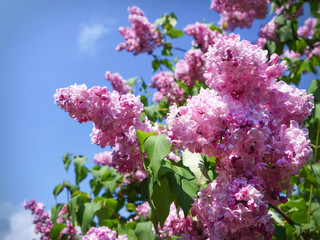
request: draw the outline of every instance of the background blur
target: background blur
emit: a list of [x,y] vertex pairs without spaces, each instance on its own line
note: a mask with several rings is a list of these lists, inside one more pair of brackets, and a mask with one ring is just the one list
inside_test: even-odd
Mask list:
[[[73,168],[66,174],[62,162],[62,156],[67,152],[88,157],[88,167],[94,166],[92,159],[95,153],[102,151],[100,147],[91,144],[90,136],[92,124],[79,124],[54,104],[53,95],[56,89],[69,86],[75,83],[86,83],[88,87],[110,85],[104,78],[105,71],[118,72],[125,79],[137,76],[149,82],[152,76],[151,56],[144,54],[136,56],[124,51],[116,52],[115,47],[125,39],[118,33],[118,27],[123,26],[129,27],[127,7],[134,5],[140,7],[151,23],[165,12],[174,12],[179,20],[176,28],[183,29],[186,25],[201,21],[218,23],[220,17],[217,13],[209,9],[211,1],[179,0],[164,0],[160,1],[150,0],[35,0],[0,0],[0,77],[2,89],[0,96],[1,117],[0,122],[1,131],[0,146],[1,153],[0,170],[0,239],[32,239],[33,235],[32,216],[21,205],[25,199],[29,201],[33,199],[44,202],[48,211],[55,202],[52,192],[55,186],[65,180],[74,181]],[[268,22],[273,17],[268,14],[266,19],[254,21],[252,29],[236,30],[235,33],[240,33],[242,39],[253,41],[257,39],[260,25]],[[192,37],[184,36],[172,44],[190,50]],[[301,87],[307,87],[313,76],[306,76]],[[308,15],[305,10],[305,14],[298,23],[303,24]],[[57,201],[66,201],[66,195],[62,194]],[[172,51],[184,59],[184,53]],[[85,182],[82,189],[87,187]]]

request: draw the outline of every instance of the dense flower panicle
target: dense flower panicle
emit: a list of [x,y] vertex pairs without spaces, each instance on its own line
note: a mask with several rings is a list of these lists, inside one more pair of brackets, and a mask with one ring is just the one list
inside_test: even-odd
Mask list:
[[217,39],[206,55],[206,84],[213,89],[201,89],[199,94],[187,100],[187,105],[178,108],[175,104],[170,107],[170,112],[167,117],[168,129],[165,133],[170,141],[177,149],[190,151],[216,157],[216,170],[219,174],[218,178],[205,189],[201,190],[193,206],[193,215],[198,217],[198,225],[193,224],[190,233],[183,233],[183,239],[197,239],[195,232],[202,233],[202,238],[215,239],[256,239],[260,236],[270,240],[273,232],[272,221],[267,213],[269,203],[276,204],[286,201],[287,197],[291,192],[290,178],[299,172],[302,166],[306,164],[312,153],[307,129],[298,125],[310,115],[313,108],[313,95],[307,95],[306,90],[300,90],[281,81],[277,82],[276,78],[280,78],[287,68],[284,61],[279,63],[279,55],[273,54],[267,62],[267,52],[246,41],[240,41],[238,36],[232,34]]
[[181,80],[191,88],[195,84],[197,79],[200,83],[201,82],[205,80],[203,76],[205,69],[205,56],[201,51],[200,49],[194,49],[187,51],[185,55],[185,60],[181,60],[176,64],[175,71],[175,78]]
[[31,200],[30,202],[24,201],[24,205],[25,209],[29,209],[30,210],[32,215],[35,215],[35,220],[34,218],[33,224],[35,224],[35,227],[34,232],[37,234],[41,234],[40,239],[43,240],[51,240],[50,235],[50,231],[53,226],[53,224],[50,217],[48,213],[44,211],[45,207],[44,203],[38,202],[34,201],[36,200]]
[[312,37],[313,34],[315,29],[314,28],[316,25],[318,20],[315,18],[310,18],[306,19],[303,26],[299,27],[297,31],[297,35],[301,37]]
[[94,127],[91,136],[92,143],[104,147],[108,145],[114,147],[112,162],[111,166],[115,167],[120,172],[131,172],[137,167],[142,166],[139,145],[136,136],[136,130],[141,129],[145,131],[150,131],[151,127],[150,122],[146,120],[143,124],[139,117],[143,110],[143,105],[139,98],[130,93],[126,94],[120,94],[116,91],[111,92],[105,87],[94,87],[89,89],[84,85],[73,85],[68,88],[58,89],[54,96],[55,102],[73,118],[79,121],[80,123],[90,121],[94,122]]
[[130,92],[131,91],[131,87],[127,84],[127,81],[122,78],[119,73],[115,73],[113,74],[109,71],[107,71],[104,76],[106,80],[110,81],[114,90],[115,90],[121,94],[126,94]]
[[118,51],[125,49],[130,52],[132,52],[136,55],[145,52],[152,53],[155,47],[163,44],[162,38],[155,25],[151,24],[145,16],[143,12],[136,6],[128,7],[129,14],[130,13],[128,18],[131,24],[131,28],[124,27],[120,27],[119,30],[120,34],[124,36],[125,42],[118,45],[116,49]]
[[298,122],[302,122],[306,120],[308,116],[310,116],[314,105],[311,101],[313,100],[313,95],[307,95],[306,90],[302,89],[301,90],[292,85],[289,85],[282,81],[274,82],[268,89],[267,94],[261,98],[266,108],[272,111],[273,126],[279,126],[283,124],[289,125],[291,120],[294,120]]
[[296,52],[292,50],[284,50],[283,52],[283,56],[288,58],[291,59],[296,58],[300,58],[301,56],[302,55],[298,52]]
[[316,44],[315,42],[311,48],[308,45],[307,48],[305,50],[305,54],[307,57],[307,59],[311,59],[313,55],[318,56],[320,57],[320,42],[316,42]]
[[167,96],[168,98],[167,100],[169,104],[178,103],[184,101],[184,95],[185,93],[183,89],[181,89],[177,82],[176,83],[172,72],[168,71],[163,71],[153,76],[152,81],[149,85],[152,88],[156,88],[163,96]]
[[234,28],[239,27],[243,28],[245,27],[250,28],[252,23],[254,19],[262,19],[266,16],[268,9],[267,3],[270,1],[266,0],[246,0],[242,1],[236,0],[212,0],[211,6],[210,8],[222,14],[221,15],[220,25],[224,26],[225,25],[228,30],[234,30]]
[[101,152],[97,154],[96,153],[94,157],[93,160],[95,164],[108,165],[108,166],[112,165],[112,151],[104,151],[106,152]]
[[240,41],[240,36],[238,35],[231,34],[228,36],[221,37],[216,40],[216,44],[212,46],[206,54],[206,70],[204,76],[206,79],[206,84],[213,89],[217,90],[220,94],[229,94],[236,98],[241,98],[242,96],[258,94],[259,95],[260,90],[265,88],[275,79],[269,79],[266,75],[266,69],[268,68],[267,57],[267,50],[263,50],[256,45],[253,45],[249,42],[245,40]]
[[[261,46],[262,45],[260,44],[264,42],[265,44],[268,40],[276,42],[279,42],[279,39],[277,35],[276,34],[276,30],[279,25],[275,22],[276,17],[273,17],[266,25],[262,25],[260,28],[259,34],[259,38],[257,42],[258,43],[260,43],[259,45],[262,47],[265,45]],[[262,40],[263,39],[265,40]]]
[[206,89],[207,90],[201,89],[199,95],[187,100],[187,106],[183,106],[178,108],[174,105],[170,107],[170,113],[167,118],[169,130],[167,133],[172,144],[179,149],[188,149],[192,152],[196,152],[206,154],[210,156],[215,156],[217,153],[217,146],[219,141],[227,135],[226,130],[227,124],[226,120],[231,111],[239,112],[236,108],[241,108],[241,104],[237,106],[233,100],[229,97],[223,99],[221,96],[217,96],[217,91]]
[[[175,105],[170,108],[170,113],[167,118],[169,130],[167,134],[172,144],[179,149],[187,149],[192,152],[197,152],[210,156],[218,156],[225,170],[231,173],[235,170],[239,174],[253,167],[257,162],[262,161],[262,156],[265,150],[265,142],[271,134],[268,126],[270,119],[268,115],[269,111],[266,110],[257,105],[254,108],[242,105],[241,101],[233,100],[231,96],[217,96],[217,92],[207,89],[205,90],[201,89],[198,95],[187,101],[187,105],[177,108]],[[235,169],[234,164],[229,158],[230,154],[242,157],[242,162],[241,169],[237,170]],[[255,153],[253,158],[253,148]]]
[[260,186],[254,182],[249,183],[246,178],[234,178],[223,175],[219,175],[217,179],[204,188],[198,193],[199,197],[195,201],[191,211],[193,216],[197,216],[198,222],[202,225],[204,230],[203,235],[210,239],[225,239],[229,240],[234,239],[261,239],[271,239],[274,231],[272,224],[273,220],[268,213],[268,204],[263,200],[263,196],[259,190]]
[[189,35],[193,36],[195,40],[193,43],[194,47],[199,47],[203,53],[207,52],[209,46],[214,44],[215,42],[215,38],[216,38],[223,35],[218,32],[219,31],[213,30],[215,31],[210,30],[210,29],[207,24],[203,23],[196,22],[195,24],[190,24],[186,27],[184,28],[184,32],[188,35]]
[[102,227],[95,228],[97,227],[92,227],[86,234],[86,235],[82,237],[82,240],[128,240],[127,236],[125,235],[119,235],[117,239],[117,232],[110,229],[110,228],[103,226]]
[[94,87],[89,89],[84,85],[76,85],[76,84],[66,88],[58,89],[54,97],[56,103],[73,118],[79,121],[80,123],[90,121],[94,123],[96,129],[101,130],[107,139],[105,144],[101,145],[102,148],[108,145],[112,146],[122,138],[123,138],[123,132],[126,132],[129,127],[135,125],[139,122],[139,116],[143,110],[143,105],[140,101],[139,97],[136,97],[132,94],[121,95],[117,91],[109,92],[108,87]]
[[[264,187],[263,191],[266,199],[269,203],[278,204],[291,194],[293,188],[290,182],[291,177],[299,173],[299,170],[307,163],[310,158],[312,151],[309,145],[310,141],[308,138],[308,129],[299,126],[298,122],[291,120],[288,126],[284,124],[282,125],[278,134],[274,134],[274,139],[270,142],[270,146],[264,157],[265,167],[257,171],[257,175],[264,181]],[[286,197],[280,195],[284,190],[287,190]]]
[[145,202],[141,204],[136,207],[136,211],[139,212],[137,213],[147,218],[149,218],[149,213],[150,215],[151,208],[149,204],[149,202]]
[[164,239],[165,238],[169,238],[172,236],[179,236],[181,233],[190,231],[191,229],[192,224],[193,220],[192,219],[188,214],[186,218],[185,219],[183,211],[180,207],[178,214],[176,207],[174,203],[172,203],[170,207],[170,211],[168,216],[164,223],[163,227],[161,228],[159,223],[159,228],[160,238]]

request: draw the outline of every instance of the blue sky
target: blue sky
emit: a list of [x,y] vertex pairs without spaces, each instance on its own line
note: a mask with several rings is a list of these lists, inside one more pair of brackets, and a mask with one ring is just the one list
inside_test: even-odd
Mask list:
[[[209,9],[210,1],[178,0],[164,0],[160,1],[148,0],[85,0],[45,0],[1,0],[0,5],[0,27],[1,31],[0,44],[0,76],[3,91],[0,96],[0,106],[3,114],[0,121],[1,133],[0,143],[1,148],[0,203],[0,238],[10,231],[10,219],[21,210],[22,201],[34,199],[44,202],[49,209],[55,202],[52,193],[54,186],[64,180],[74,181],[74,175],[65,173],[61,159],[66,152],[88,156],[88,166],[93,166],[92,161],[94,154],[103,150],[91,144],[89,135],[93,124],[79,124],[54,104],[52,96],[57,88],[66,87],[75,83],[85,83],[90,87],[97,85],[109,85],[104,79],[105,71],[118,72],[126,79],[137,76],[149,81],[152,77],[151,64],[152,57],[147,55],[134,56],[130,53],[114,51],[117,44],[123,41],[123,37],[118,33],[118,26],[129,26],[127,7],[131,5],[139,6],[151,22],[166,12],[174,12],[178,18],[177,28],[182,29],[187,25],[204,19],[208,22],[219,22],[219,15]],[[253,28],[234,31],[241,34],[241,38],[251,41],[256,40],[259,25],[268,21],[261,20],[254,22]],[[175,44],[190,49],[192,38],[183,37]],[[65,201],[64,195],[57,200]],[[269,14],[267,20],[271,20]]]

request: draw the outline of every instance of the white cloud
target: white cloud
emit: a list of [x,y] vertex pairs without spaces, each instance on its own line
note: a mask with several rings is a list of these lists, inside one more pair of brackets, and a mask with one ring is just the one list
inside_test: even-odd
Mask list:
[[92,24],[90,25],[84,24],[80,25],[81,29],[80,33],[78,37],[78,44],[81,51],[93,55],[95,54],[97,47],[97,41],[105,34],[110,32],[111,30],[109,26],[112,25],[112,21],[109,21],[108,27],[107,24],[99,23]]
[[21,205],[16,206],[9,202],[0,202],[0,213],[1,211],[0,220],[0,239],[7,240],[35,239],[39,239],[39,236],[35,235],[34,230],[34,226],[32,222],[33,221],[33,217],[30,212],[31,211],[26,211],[23,207],[21,202]]

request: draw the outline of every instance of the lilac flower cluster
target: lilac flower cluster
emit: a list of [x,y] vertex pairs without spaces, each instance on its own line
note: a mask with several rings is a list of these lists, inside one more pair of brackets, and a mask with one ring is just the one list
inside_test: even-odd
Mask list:
[[315,18],[310,18],[306,19],[303,26],[299,27],[297,31],[297,35],[301,37],[312,37],[313,34],[315,29],[314,28],[316,25],[318,20]]
[[130,92],[131,91],[131,87],[127,84],[127,81],[122,78],[119,73],[115,73],[113,74],[109,71],[107,71],[104,76],[106,80],[110,81],[114,90],[115,90],[121,94],[126,94]]
[[38,202],[34,201],[36,200],[31,200],[30,202],[24,201],[24,207],[25,209],[29,209],[31,211],[32,215],[35,215],[35,220],[34,218],[33,224],[35,224],[35,227],[34,232],[37,234],[41,234],[40,240],[51,240],[50,235],[50,231],[53,225],[53,224],[49,215],[48,212],[44,211],[45,207],[44,203]]
[[268,204],[277,204],[285,201],[292,190],[290,183],[291,176],[295,175],[308,160],[312,152],[309,146],[308,130],[299,124],[309,116],[313,107],[312,95],[307,95],[306,90],[300,90],[281,81],[277,82],[276,78],[281,77],[286,68],[283,62],[279,63],[279,57],[274,53],[267,62],[267,52],[245,40],[241,41],[238,35],[231,35],[218,38],[206,54],[206,70],[204,75],[207,84],[211,89],[201,90],[200,94],[187,100],[187,105],[179,107],[173,105],[167,118],[169,129],[167,135],[172,144],[177,148],[216,157],[216,170],[219,174],[215,181],[201,191],[193,206],[193,211],[202,229],[204,237],[212,239],[256,239],[260,235],[269,240],[273,234],[272,222],[267,214]]
[[[68,204],[63,205],[63,206],[58,214],[57,223],[64,224],[66,224],[66,227],[60,232],[60,236],[59,239],[75,240],[79,238],[76,237],[77,233],[77,231],[71,222],[71,213],[70,213]],[[68,237],[65,237],[66,236]]]
[[193,44],[195,47],[200,48],[203,53],[207,52],[209,46],[214,44],[214,39],[222,35],[218,31],[214,30],[215,31],[210,30],[207,24],[203,23],[196,22],[195,24],[191,24],[184,28],[185,33],[194,37],[195,41]]
[[120,94],[116,91],[110,92],[107,87],[93,87],[89,89],[84,85],[75,85],[65,88],[57,89],[56,93],[54,96],[55,101],[60,108],[69,113],[69,115],[80,123],[90,121],[94,123],[93,131],[91,134],[92,143],[104,147],[107,145],[114,147],[112,155],[112,162],[111,166],[115,167],[120,172],[131,172],[136,168],[142,167],[142,163],[140,154],[139,145],[136,136],[136,130],[141,129],[145,131],[151,131],[151,126],[146,119],[144,124],[139,117],[143,110],[143,106],[139,98],[130,93],[126,94]]
[[243,1],[235,0],[212,0],[211,6],[210,8],[220,13],[221,17],[219,24],[229,30],[234,30],[234,28],[239,27],[243,28],[245,27],[250,28],[252,23],[254,19],[261,19],[265,18],[268,8],[267,4],[270,1],[266,0],[247,0]]
[[211,183],[199,192],[199,197],[195,202],[192,210],[192,214],[197,217],[204,230],[202,234],[210,239],[242,239],[246,240],[257,239],[271,239],[273,233],[272,218],[268,218],[268,206],[263,200],[263,196],[259,190],[261,190],[261,186],[253,181],[249,181],[245,178],[233,178],[225,176],[220,176],[217,180]]
[[260,28],[259,34],[259,38],[257,41],[257,45],[259,45],[263,49],[268,40],[276,42],[279,42],[279,38],[276,34],[276,30],[278,26],[278,25],[275,21],[276,17],[273,17],[266,25],[262,25]]
[[127,236],[125,235],[119,235],[117,238],[117,232],[110,229],[111,228],[106,227],[102,226],[104,227],[100,227],[96,228],[97,227],[92,227],[86,234],[86,235],[82,237],[82,240],[128,240]]
[[203,76],[205,69],[205,59],[204,61],[205,56],[200,49],[194,49],[187,51],[185,55],[185,60],[181,60],[177,62],[175,69],[175,78],[181,80],[191,88],[192,88],[196,81],[197,79],[200,83],[201,82],[205,80]]
[[172,72],[168,71],[163,71],[153,76],[152,81],[149,85],[151,88],[155,88],[158,90],[158,94],[155,94],[154,101],[158,102],[164,98],[166,96],[168,97],[167,101],[169,104],[178,103],[184,101],[184,95],[185,93],[183,89],[181,89],[177,82],[175,82],[174,76]]
[[123,27],[119,27],[119,33],[124,36],[125,42],[118,45],[115,50],[119,51],[125,49],[130,52],[132,52],[136,55],[145,52],[152,53],[155,47],[163,44],[162,38],[155,25],[151,24],[145,16],[142,10],[135,6],[133,6],[128,8],[129,14],[128,18],[131,24],[131,28]]
[[191,231],[191,227],[193,220],[188,214],[186,218],[185,218],[181,207],[178,212],[174,203],[171,203],[169,214],[162,228],[159,227],[160,238],[162,239],[169,238],[172,236],[178,236],[186,232]]
[[[189,215],[185,218],[181,207],[178,212],[174,203],[173,202],[170,206],[170,210],[167,218],[164,223],[163,227],[161,229],[160,225],[160,223],[158,227],[160,235],[156,233],[155,229],[153,229],[155,234],[159,236],[162,239],[169,238],[172,236],[178,236],[182,234],[182,233],[186,233],[192,230],[192,225],[193,221],[191,217]],[[149,214],[151,209],[149,204],[148,202],[144,202],[143,204],[138,205],[136,209],[138,213],[139,214],[147,218],[148,219],[150,218]],[[135,220],[139,219],[139,217],[136,217]]]
[[97,154],[95,154],[93,160],[95,164],[99,164],[104,166],[107,165],[109,166],[112,165],[112,151],[104,151],[106,152],[101,152]]

